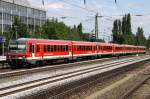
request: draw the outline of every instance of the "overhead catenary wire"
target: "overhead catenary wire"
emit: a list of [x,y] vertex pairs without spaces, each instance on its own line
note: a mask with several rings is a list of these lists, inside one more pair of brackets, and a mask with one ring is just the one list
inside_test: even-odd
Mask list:
[[85,10],[89,12],[96,13],[97,13],[95,10],[89,9],[88,8],[77,5],[64,0],[59,0],[57,1],[63,2],[72,6]]

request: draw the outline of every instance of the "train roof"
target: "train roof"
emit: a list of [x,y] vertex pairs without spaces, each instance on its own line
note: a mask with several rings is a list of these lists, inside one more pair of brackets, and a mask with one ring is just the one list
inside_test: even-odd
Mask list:
[[[82,45],[87,45],[92,44],[90,45],[98,44],[104,46],[121,46],[130,47],[134,47],[145,48],[145,46],[137,46],[133,45],[123,44],[119,45],[121,44],[108,43],[94,42],[80,41],[72,41],[74,44],[79,45],[79,44]],[[18,42],[22,41],[26,42],[29,41],[33,42],[31,41],[41,43],[41,41],[44,41],[44,43],[49,43],[47,42],[52,41],[60,44],[65,43],[66,44],[70,44],[71,42],[71,40],[60,40],[46,39],[42,39],[28,38],[19,38],[15,41],[20,41]]]
[[16,40],[19,41],[25,41],[34,40],[38,40],[51,41],[61,41],[68,42],[70,40],[59,40],[47,39],[41,39],[29,38],[20,38]]

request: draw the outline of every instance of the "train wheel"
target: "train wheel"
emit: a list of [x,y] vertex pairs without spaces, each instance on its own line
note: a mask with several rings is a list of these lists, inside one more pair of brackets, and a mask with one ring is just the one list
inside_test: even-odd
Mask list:
[[41,66],[43,66],[45,63],[45,61],[41,60],[39,61],[38,62],[37,60],[36,65]]

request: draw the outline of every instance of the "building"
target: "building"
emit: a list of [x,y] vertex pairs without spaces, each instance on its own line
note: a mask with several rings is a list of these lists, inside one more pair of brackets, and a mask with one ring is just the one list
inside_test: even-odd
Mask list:
[[23,23],[27,25],[29,30],[35,31],[37,26],[42,26],[42,23],[43,25],[46,19],[46,11],[44,9],[32,7],[29,2],[28,0],[0,0],[0,32],[5,32],[9,31],[12,27],[12,25],[14,21],[14,17],[18,17],[21,21]]

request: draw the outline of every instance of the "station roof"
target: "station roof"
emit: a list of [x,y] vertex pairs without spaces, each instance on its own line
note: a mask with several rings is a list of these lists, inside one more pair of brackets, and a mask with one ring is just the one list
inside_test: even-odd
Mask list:
[[40,7],[35,6],[32,4],[31,3],[29,0],[1,0],[4,1],[12,3],[14,2],[14,4],[15,4],[27,7],[36,9],[45,11],[44,7],[43,9],[42,6]]
[[20,5],[30,7],[30,4],[28,0],[2,0],[3,1],[4,1],[8,2],[13,3],[13,2],[14,1],[14,3]]

